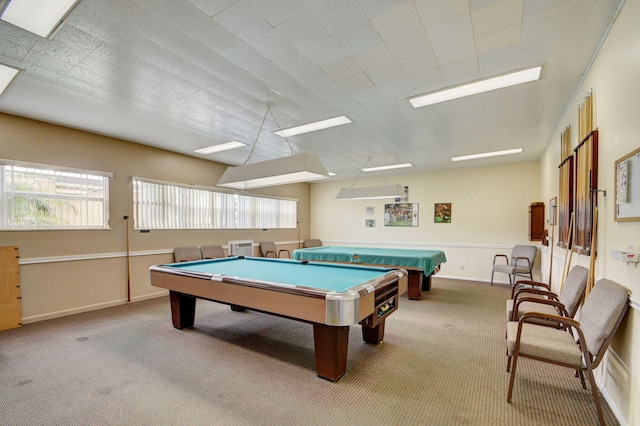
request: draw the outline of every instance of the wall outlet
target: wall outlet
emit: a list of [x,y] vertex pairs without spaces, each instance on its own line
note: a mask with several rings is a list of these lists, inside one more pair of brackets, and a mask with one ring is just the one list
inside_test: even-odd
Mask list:
[[461,264],[460,266],[460,270],[464,270],[464,264]]

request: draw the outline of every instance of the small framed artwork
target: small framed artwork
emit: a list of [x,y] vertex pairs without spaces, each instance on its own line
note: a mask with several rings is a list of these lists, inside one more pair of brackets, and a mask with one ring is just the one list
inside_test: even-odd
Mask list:
[[367,215],[374,215],[375,213],[375,207],[373,206],[367,206],[365,209],[366,216]]
[[434,223],[451,223],[452,215],[452,203],[435,203],[434,208]]
[[371,219],[367,219],[366,221],[365,219],[365,227],[368,228],[374,228],[375,226],[375,220]]
[[384,226],[409,227],[417,227],[418,225],[419,211],[417,203],[396,203],[394,204],[385,204],[384,221]]

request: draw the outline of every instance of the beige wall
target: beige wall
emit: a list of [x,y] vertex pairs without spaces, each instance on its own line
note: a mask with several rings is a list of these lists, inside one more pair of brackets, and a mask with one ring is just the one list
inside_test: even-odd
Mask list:
[[[542,201],[539,190],[540,174],[539,162],[533,162],[487,167],[480,167],[392,177],[387,179],[391,184],[396,182],[409,187],[409,202],[419,204],[419,227],[385,227],[383,222],[384,204],[394,200],[336,200],[335,197],[341,187],[349,186],[354,182],[315,183],[311,185],[311,203],[313,207],[311,219],[311,237],[322,239],[325,244],[346,245],[362,244],[378,246],[421,248],[443,250],[448,258],[440,273],[443,276],[489,281],[493,256],[497,253],[508,253],[514,244],[541,244],[528,241],[528,208],[531,202]],[[452,222],[448,224],[434,223],[434,203],[452,203]],[[381,178],[358,180],[355,186],[377,186],[385,183]],[[365,228],[365,219],[376,219],[376,228]],[[375,214],[371,216],[364,214],[367,206],[375,207]],[[508,276],[496,276],[496,281],[507,282]]]
[[[608,354],[598,372],[599,381],[610,404],[616,410],[621,424],[640,425],[640,406],[631,402],[640,400],[640,308],[640,268],[612,259],[610,251],[625,250],[630,246],[640,252],[640,222],[614,222],[615,199],[614,176],[614,162],[640,146],[640,26],[637,21],[640,16],[640,0],[627,0],[585,79],[552,137],[542,162],[543,178],[541,182],[541,190],[545,201],[558,195],[557,167],[560,160],[560,134],[569,124],[572,129],[572,146],[577,146],[578,106],[589,91],[593,90],[594,96],[595,124],[599,131],[599,151],[598,188],[607,192],[606,198],[601,192],[598,196],[598,214],[596,280],[605,276],[629,288],[632,306]],[[557,287],[560,280],[558,274],[564,266],[566,251],[554,247],[553,283]],[[579,264],[588,267],[591,258],[574,254],[572,264]],[[549,268],[550,250],[543,252],[543,272]]]
[[[125,214],[133,219],[132,202],[132,175],[174,182],[195,184],[213,187],[226,167],[214,162],[173,153],[107,137],[8,115],[0,114],[0,156],[8,159],[112,172],[114,177],[110,180],[110,230],[90,231],[0,231],[0,245],[18,245],[21,257],[22,316],[25,323],[123,303],[127,297],[127,264],[126,255],[127,233]],[[262,189],[260,193],[299,200],[298,211],[302,229],[272,230],[206,230],[137,232],[133,230],[133,221],[129,221],[131,300],[139,300],[165,292],[149,285],[148,268],[151,264],[172,262],[171,250],[177,246],[215,244],[227,245],[228,240],[253,239],[256,244],[263,240],[277,241],[280,248],[296,249],[299,238],[308,238],[309,210],[309,184],[297,184],[274,188]]]

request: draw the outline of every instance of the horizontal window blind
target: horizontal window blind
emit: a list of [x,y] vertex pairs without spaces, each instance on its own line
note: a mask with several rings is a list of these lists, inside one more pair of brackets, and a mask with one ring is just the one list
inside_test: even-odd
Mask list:
[[297,201],[216,191],[212,189],[188,186],[133,177],[134,195],[134,220],[136,229],[245,229],[268,228],[296,228]]

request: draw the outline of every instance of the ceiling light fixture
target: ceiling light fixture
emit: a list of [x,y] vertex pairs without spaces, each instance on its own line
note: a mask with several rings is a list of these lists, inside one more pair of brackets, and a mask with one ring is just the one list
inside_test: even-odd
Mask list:
[[403,163],[401,164],[396,164],[384,166],[370,167],[360,169],[364,172],[369,172],[386,170],[402,168],[411,167],[415,166],[411,163]]
[[21,70],[4,64],[0,64],[0,97],[4,93],[9,86],[19,73]]
[[[361,187],[353,188],[368,164],[370,163],[370,158],[368,157],[364,166],[353,183],[349,188],[341,188],[335,199],[348,200],[373,199],[394,198],[406,197],[406,193],[404,190],[403,186],[398,183],[391,186],[385,178],[386,186],[368,187]],[[370,168],[375,170],[375,167]]]
[[232,141],[225,143],[211,146],[194,150],[194,152],[202,154],[207,154],[224,151],[242,147],[246,146],[247,144],[237,141]]
[[9,0],[0,14],[0,19],[21,28],[45,38],[50,36],[67,16],[80,0]]
[[291,152],[291,156],[255,163],[249,163],[262,131],[268,114],[271,113],[274,120],[278,124],[271,110],[272,103],[267,103],[264,117],[249,156],[243,165],[235,167],[229,166],[216,184],[223,187],[243,190],[309,181],[330,177],[328,172],[316,154],[308,152],[300,154],[295,154],[291,144],[287,141]]
[[303,125],[273,132],[277,135],[283,137],[288,137],[311,132],[328,128],[335,127],[341,125],[348,124],[353,121],[345,116],[339,116],[330,119],[324,120]]
[[540,78],[541,66],[536,67],[514,72],[466,84],[419,96],[409,99],[413,107],[416,108],[443,102],[486,92],[537,80]]
[[514,154],[520,153],[524,150],[521,148],[516,149],[506,150],[500,151],[488,152],[484,153],[468,155],[464,156],[454,157],[451,158],[452,161],[462,161],[483,158]]

